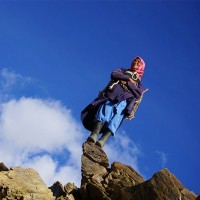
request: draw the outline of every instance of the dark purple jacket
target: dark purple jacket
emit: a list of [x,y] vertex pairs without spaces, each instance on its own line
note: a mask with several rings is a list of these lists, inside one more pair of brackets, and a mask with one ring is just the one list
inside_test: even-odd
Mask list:
[[[118,103],[124,100],[128,101],[127,102],[127,105],[124,111],[124,115],[126,116],[130,115],[133,108],[136,100],[140,97],[144,89],[142,87],[140,82],[137,87],[132,83],[129,80],[130,76],[124,74],[127,70],[128,69],[120,68],[122,69],[117,69],[112,72],[111,75],[111,81],[105,89],[101,92],[100,92],[99,96],[90,103],[81,113],[81,119],[83,124],[85,128],[91,131],[93,130],[93,124],[95,116],[96,113],[100,105],[107,101],[108,100],[114,103]],[[125,86],[127,87],[125,89],[122,84],[118,83],[119,84],[114,84],[114,85],[111,90],[109,88],[112,84],[117,82],[119,80],[123,80],[127,82]]]

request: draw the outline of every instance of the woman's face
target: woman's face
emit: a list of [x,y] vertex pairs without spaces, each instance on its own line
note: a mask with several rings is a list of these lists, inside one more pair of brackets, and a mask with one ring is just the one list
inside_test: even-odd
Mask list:
[[132,63],[132,67],[135,69],[138,69],[139,68],[141,64],[141,60],[139,58],[135,58],[137,59],[134,59]]

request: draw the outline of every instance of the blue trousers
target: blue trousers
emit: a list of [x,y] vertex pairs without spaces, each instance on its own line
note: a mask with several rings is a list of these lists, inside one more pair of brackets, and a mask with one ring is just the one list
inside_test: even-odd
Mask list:
[[104,122],[107,128],[114,134],[119,127],[124,116],[124,110],[127,104],[126,100],[122,101],[120,103],[114,104],[112,102],[108,101],[107,101],[99,107],[99,108],[95,116],[95,120],[98,121]]

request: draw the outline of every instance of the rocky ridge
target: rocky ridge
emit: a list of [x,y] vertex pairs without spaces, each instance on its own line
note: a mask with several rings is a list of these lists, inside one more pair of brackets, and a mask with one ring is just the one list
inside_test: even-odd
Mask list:
[[83,153],[81,158],[82,164],[81,168],[82,176],[80,189],[70,182],[63,186],[60,182],[54,183],[51,187],[47,188],[37,172],[32,169],[24,169],[20,167],[14,167],[9,169],[2,163],[0,163],[0,200],[79,200],[200,200],[200,197],[193,192],[184,187],[182,183],[166,168],[154,174],[151,179],[146,180],[136,171],[131,167],[118,162],[114,162],[109,169],[109,162],[106,153],[99,147],[92,143],[83,143]]

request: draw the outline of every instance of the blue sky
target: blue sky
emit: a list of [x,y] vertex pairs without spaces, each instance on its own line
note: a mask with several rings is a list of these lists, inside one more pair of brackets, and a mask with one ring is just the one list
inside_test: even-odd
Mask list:
[[150,89],[145,95],[133,121],[125,121],[119,130],[115,138],[111,138],[105,149],[111,162],[118,161],[131,166],[140,172],[145,179],[149,179],[154,173],[166,167],[189,189],[200,195],[199,181],[200,173],[197,167],[200,163],[199,152],[199,137],[200,91],[199,85],[200,69],[199,55],[200,49],[200,30],[199,26],[200,16],[200,2],[195,1],[65,1],[0,1],[0,8],[0,105],[0,147],[0,160],[9,166],[18,165],[37,169],[48,186],[58,179],[64,184],[71,180],[78,186],[80,177],[80,156],[82,152],[81,146],[90,133],[82,127],[80,120],[80,111],[95,98],[100,90],[107,84],[112,70],[121,67],[129,68],[132,59],[139,54],[147,63],[143,80],[143,86]]

